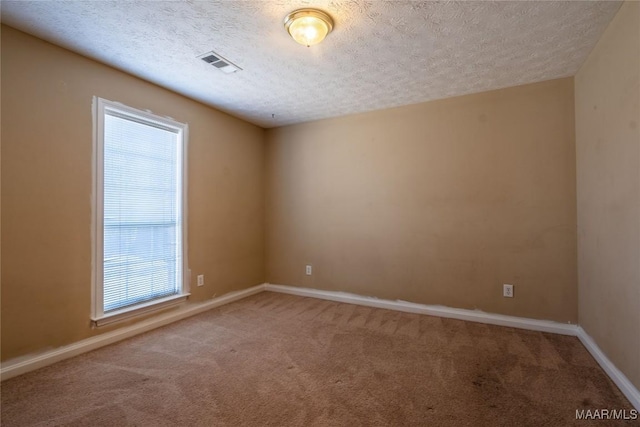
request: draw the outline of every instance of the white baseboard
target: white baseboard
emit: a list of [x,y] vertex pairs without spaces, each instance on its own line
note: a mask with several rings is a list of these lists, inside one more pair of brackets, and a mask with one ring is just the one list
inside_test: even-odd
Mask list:
[[343,292],[316,290],[316,289],[270,284],[265,284],[265,290],[296,295],[323,299],[347,303],[393,310],[469,321],[488,324],[518,328],[573,336],[577,335],[577,325],[503,315],[487,313],[479,310],[472,310],[452,308],[441,306],[419,304],[397,300],[395,301],[362,296]]
[[264,291],[264,283],[250,288],[226,294],[220,297],[202,303],[187,305],[181,308],[132,325],[86,339],[78,342],[36,355],[22,357],[1,364],[0,371],[0,380],[5,380],[55,363],[99,348],[192,316],[214,308],[246,297]]
[[578,327],[577,332],[577,336],[585,347],[599,364],[602,368],[627,398],[636,410],[640,411],[640,393],[628,379],[608,358],[601,350],[598,346],[582,327]]

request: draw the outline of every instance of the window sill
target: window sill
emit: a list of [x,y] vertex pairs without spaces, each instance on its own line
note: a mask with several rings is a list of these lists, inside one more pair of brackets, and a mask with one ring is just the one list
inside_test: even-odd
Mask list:
[[114,311],[99,317],[92,317],[91,320],[92,327],[98,327],[126,320],[145,314],[179,304],[187,300],[190,294],[188,293],[182,293],[184,294],[174,295],[168,297],[147,302],[136,306]]

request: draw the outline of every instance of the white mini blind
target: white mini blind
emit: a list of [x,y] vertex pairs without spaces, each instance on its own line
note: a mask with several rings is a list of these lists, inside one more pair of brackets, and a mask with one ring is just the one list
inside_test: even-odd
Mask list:
[[155,122],[114,110],[105,109],[104,118],[103,155],[103,281],[102,285],[103,313],[109,312],[177,294],[182,290],[183,265],[182,206],[183,191],[182,182],[182,136],[180,130]]

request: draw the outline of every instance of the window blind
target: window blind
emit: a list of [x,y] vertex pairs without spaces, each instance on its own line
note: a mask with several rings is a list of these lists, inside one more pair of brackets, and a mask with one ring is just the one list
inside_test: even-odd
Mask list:
[[179,131],[166,128],[159,124],[121,115],[116,112],[106,111],[104,116],[103,169],[103,304],[104,313],[180,293],[182,286],[182,163],[182,143]]

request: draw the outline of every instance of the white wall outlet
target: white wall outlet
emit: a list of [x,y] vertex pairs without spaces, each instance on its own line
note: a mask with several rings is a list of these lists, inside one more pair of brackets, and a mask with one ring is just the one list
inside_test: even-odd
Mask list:
[[306,265],[306,269],[305,271],[306,275],[312,275],[312,266],[310,265]]
[[503,297],[507,297],[512,298],[514,297],[513,285],[511,284],[503,284]]
[[204,275],[198,275],[197,278],[197,286],[203,286],[204,284]]

